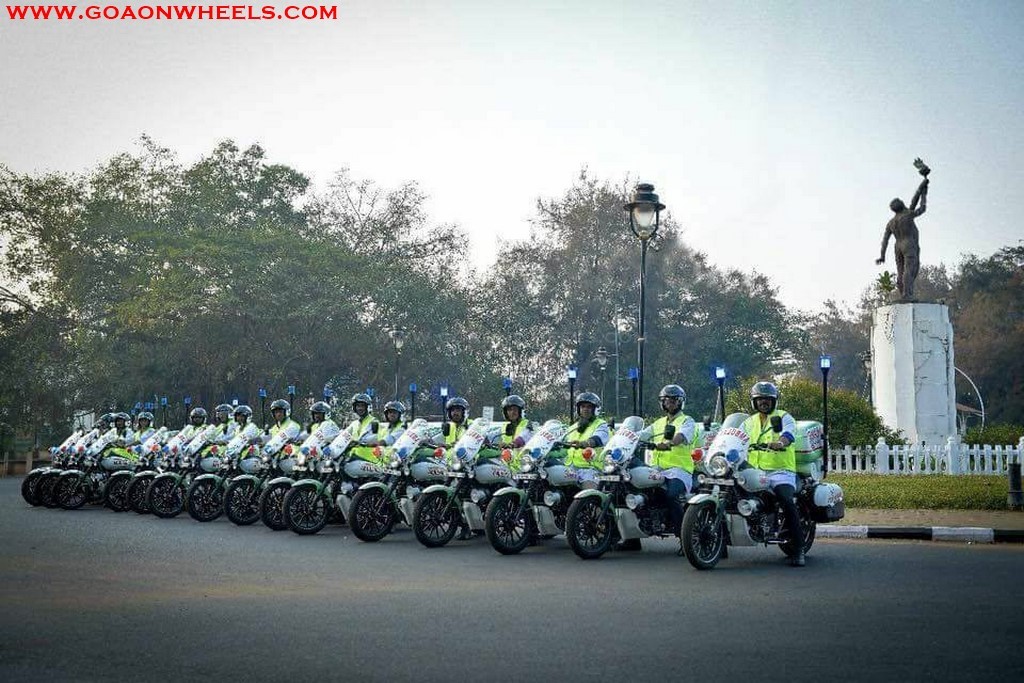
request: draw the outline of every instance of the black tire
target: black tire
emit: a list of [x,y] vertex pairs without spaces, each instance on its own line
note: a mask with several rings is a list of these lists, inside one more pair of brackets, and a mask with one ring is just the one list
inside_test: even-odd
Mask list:
[[247,479],[239,481],[233,481],[229,484],[224,497],[224,511],[229,520],[235,524],[241,526],[251,525],[260,519],[260,498],[257,484],[252,480]]
[[87,500],[88,496],[84,479],[76,475],[58,477],[54,493],[55,498],[63,509],[72,510],[81,508]]
[[133,475],[129,472],[120,472],[112,475],[105,486],[104,495],[104,504],[112,510],[116,512],[122,512],[128,509],[128,488]]
[[189,488],[187,495],[187,509],[190,516],[195,520],[201,522],[210,522],[221,516],[224,511],[224,493],[220,482],[211,479],[195,480]]
[[267,527],[275,531],[281,531],[288,528],[283,509],[284,499],[293,482],[282,482],[266,486],[260,496],[260,518]]
[[[798,503],[798,509],[801,519],[801,526],[804,538],[803,550],[805,554],[809,552],[814,542],[816,535],[816,523],[812,518],[810,512],[806,509],[804,505]],[[788,557],[795,555],[795,543],[788,541],[779,545],[780,549]]]
[[21,494],[26,502],[34,507],[41,505],[38,495],[38,484],[45,473],[40,471],[35,471],[29,473],[22,482],[21,487]]
[[603,510],[601,497],[589,496],[584,498],[574,500],[567,513],[565,534],[569,545],[575,554],[582,559],[597,559],[610,550],[616,537],[616,526],[610,510]]
[[185,496],[181,482],[170,476],[161,475],[154,478],[148,489],[146,499],[147,504],[151,512],[158,517],[165,518],[174,518],[183,511],[185,502]]
[[59,478],[59,472],[49,472],[42,476],[37,487],[37,495],[40,504],[48,508],[55,508],[59,507],[59,502],[55,496],[57,483]]
[[313,485],[304,485],[300,487],[291,487],[285,494],[282,506],[285,525],[295,533],[302,535],[310,535],[318,533],[325,527],[330,518],[330,506],[325,495],[319,493]]
[[518,554],[529,546],[532,526],[529,514],[530,506],[516,495],[504,495],[492,500],[487,507],[485,518],[485,529],[488,540],[494,549],[504,555]]
[[354,495],[349,510],[349,525],[354,535],[361,540],[367,542],[377,542],[390,534],[397,520],[397,511],[386,490],[375,487],[368,489],[360,489]]
[[148,489],[156,475],[151,475],[137,476],[133,477],[128,485],[126,495],[129,508],[139,514],[149,514],[150,510],[147,501]]
[[460,512],[443,491],[437,491],[422,494],[415,504],[413,518],[413,529],[418,542],[429,548],[443,547],[453,539],[459,527],[460,519]]
[[709,570],[716,566],[723,554],[726,546],[726,535],[717,513],[716,504],[709,502],[688,506],[684,514],[681,529],[681,542],[684,553],[692,566],[699,570]]

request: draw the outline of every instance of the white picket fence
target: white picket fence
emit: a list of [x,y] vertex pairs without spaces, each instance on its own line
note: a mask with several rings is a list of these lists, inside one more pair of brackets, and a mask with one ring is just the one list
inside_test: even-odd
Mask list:
[[888,445],[881,437],[875,446],[855,447],[830,447],[828,458],[830,471],[845,473],[906,474],[936,474],[967,475],[976,474],[1005,475],[1010,464],[1024,462],[1024,437],[1015,445],[962,445],[956,437],[951,437],[945,445]]

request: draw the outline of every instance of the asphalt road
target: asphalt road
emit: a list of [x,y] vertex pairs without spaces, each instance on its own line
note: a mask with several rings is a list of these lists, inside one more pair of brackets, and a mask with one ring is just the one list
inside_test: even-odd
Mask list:
[[1024,545],[988,546],[933,543],[823,540],[816,544],[804,569],[789,568],[776,548],[737,549],[712,572],[695,572],[668,542],[650,542],[643,553],[617,553],[589,563],[577,559],[560,538],[515,557],[500,557],[482,538],[428,551],[406,530],[376,544],[364,544],[339,525],[308,538],[255,526],[240,529],[224,519],[200,525],[186,515],[169,521],[88,506],[76,512],[29,507],[20,499],[18,478],[0,480],[0,680],[280,680],[291,677],[337,680],[717,680],[742,676],[752,680],[1024,680]]

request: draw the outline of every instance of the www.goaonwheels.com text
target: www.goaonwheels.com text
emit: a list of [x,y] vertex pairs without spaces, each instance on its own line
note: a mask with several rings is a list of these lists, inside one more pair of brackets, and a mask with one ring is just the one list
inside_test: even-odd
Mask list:
[[199,20],[228,21],[301,20],[312,21],[337,19],[337,6],[309,5],[290,5],[286,6],[262,5],[142,5],[5,5],[5,13],[1,15],[12,21],[57,21],[80,20],[133,21],[180,21]]

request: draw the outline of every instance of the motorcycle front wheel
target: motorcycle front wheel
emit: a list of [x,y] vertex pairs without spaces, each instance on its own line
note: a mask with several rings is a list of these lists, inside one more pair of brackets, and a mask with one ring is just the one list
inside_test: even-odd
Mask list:
[[69,510],[77,509],[82,507],[86,501],[88,496],[83,480],[77,476],[59,477],[55,490],[54,497],[62,508]]
[[260,518],[267,527],[275,531],[281,531],[288,528],[284,515],[283,505],[285,496],[291,486],[291,482],[283,482],[270,485],[263,491],[260,497]]
[[162,476],[154,479],[148,489],[146,500],[148,507],[152,513],[161,518],[174,518],[183,510],[185,501],[181,483],[171,476]]
[[45,474],[41,477],[37,487],[37,495],[40,504],[48,508],[54,508],[59,507],[59,502],[55,496],[56,488],[59,478],[59,472],[51,472]]
[[521,501],[517,495],[504,495],[495,499],[488,505],[485,517],[485,529],[488,540],[494,549],[500,553],[506,555],[518,554],[528,547],[530,540],[531,527],[529,517],[529,506],[525,501]]
[[241,526],[251,525],[260,519],[260,500],[256,483],[252,480],[246,479],[239,481],[233,481],[229,484],[224,497],[224,511],[229,520],[235,524]]
[[283,515],[285,523],[293,532],[302,535],[316,534],[326,526],[330,512],[326,498],[318,492],[314,486],[304,485],[298,488],[293,487],[287,490],[282,503]]
[[376,542],[387,536],[392,530],[397,520],[396,511],[385,490],[379,488],[359,489],[352,498],[349,515],[349,524],[354,536],[365,542]]
[[132,475],[128,472],[123,472],[112,475],[107,484],[104,491],[104,504],[112,510],[116,512],[122,512],[128,509],[128,499],[127,494]]
[[566,535],[569,546],[580,559],[598,559],[612,547],[615,534],[615,523],[610,511],[603,510],[601,498],[592,496],[574,500],[568,511],[566,521]]
[[443,491],[421,494],[414,508],[413,527],[416,538],[420,543],[429,548],[441,547],[450,542],[458,530],[460,518],[459,510]]
[[684,514],[681,529],[681,542],[684,553],[691,565],[699,570],[710,570],[719,562],[725,549],[726,537],[714,503],[705,503],[688,506]]
[[224,512],[223,493],[220,483],[214,480],[205,479],[194,482],[190,487],[187,496],[188,503],[187,508],[190,516],[198,522],[208,522],[217,519]]
[[38,497],[38,484],[45,473],[39,471],[35,471],[28,474],[22,482],[21,487],[21,494],[26,502],[35,507],[41,504]]
[[155,476],[151,474],[150,475],[138,476],[132,478],[130,482],[126,493],[127,503],[130,509],[139,514],[148,514],[150,511],[147,501],[148,489]]

